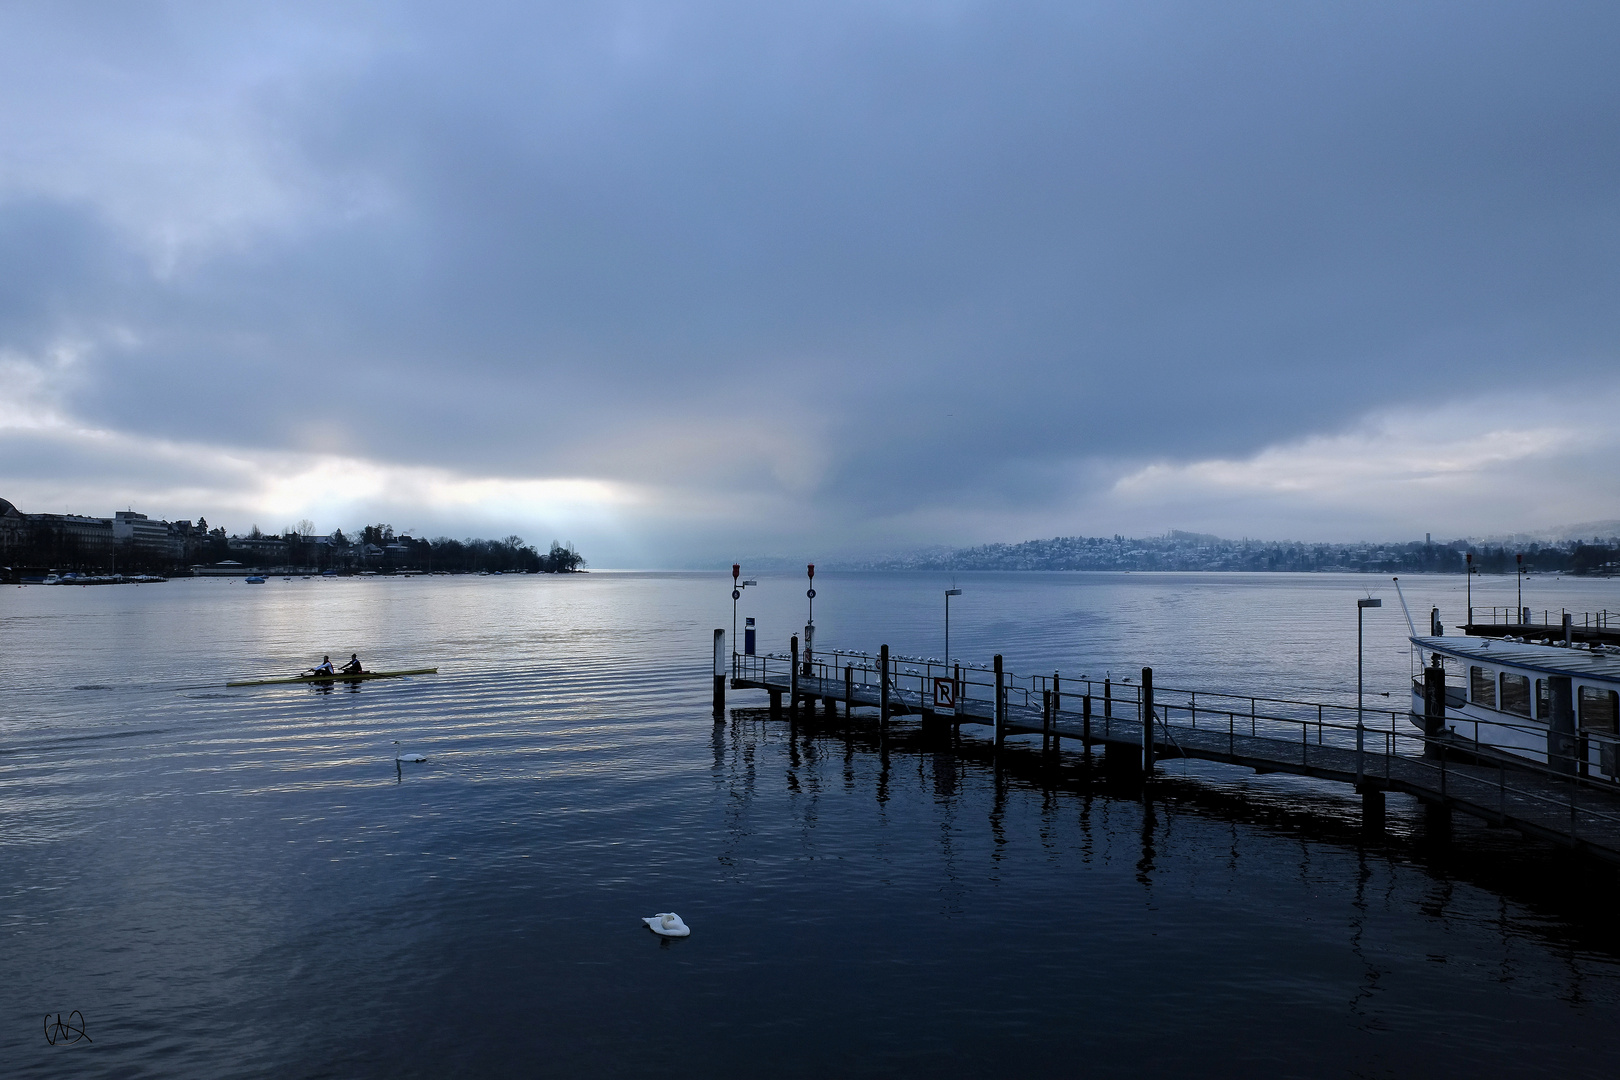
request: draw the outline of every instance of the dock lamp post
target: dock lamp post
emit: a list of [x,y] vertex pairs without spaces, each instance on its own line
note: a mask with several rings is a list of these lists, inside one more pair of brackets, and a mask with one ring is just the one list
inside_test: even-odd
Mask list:
[[813,616],[813,604],[816,594],[813,584],[815,569],[815,564],[807,564],[807,576],[810,586],[807,590],[808,610],[808,616],[805,631],[805,647],[803,667],[804,674],[808,676],[812,669],[812,658],[814,627]]
[[1473,623],[1473,609],[1471,597],[1472,580],[1475,570],[1473,563],[1473,552],[1468,552],[1465,556],[1465,565],[1467,588],[1467,615],[1466,622],[1470,628]]
[[1358,616],[1358,677],[1356,745],[1357,755],[1357,786],[1363,785],[1364,779],[1363,750],[1364,746],[1363,693],[1363,619],[1364,611],[1369,608],[1381,608],[1383,602],[1378,598],[1366,598],[1357,600]]
[[1524,616],[1524,609],[1522,603],[1522,584],[1525,571],[1523,564],[1523,554],[1519,552],[1516,556],[1517,568],[1517,609],[1515,621],[1522,625],[1525,621]]
[[958,588],[953,588],[945,591],[945,651],[944,658],[948,674],[950,670],[951,658],[949,646],[949,602],[951,597],[962,595],[962,590]]
[[731,650],[735,658],[737,651],[737,604],[745,587],[758,585],[755,579],[740,580],[740,564],[733,564],[732,568],[734,583],[734,588],[732,592],[733,606],[733,629]]

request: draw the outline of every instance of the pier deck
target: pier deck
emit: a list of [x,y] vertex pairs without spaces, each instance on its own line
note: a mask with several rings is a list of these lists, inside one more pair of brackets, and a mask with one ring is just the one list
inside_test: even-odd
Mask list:
[[1412,795],[1441,816],[1454,811],[1620,864],[1620,786],[1601,778],[1564,774],[1532,762],[1489,761],[1453,737],[1425,738],[1410,711],[1358,709],[1354,706],[1154,688],[1147,668],[1142,683],[1053,676],[1020,677],[1008,672],[944,665],[937,661],[842,653],[819,654],[807,664],[794,650],[787,656],[732,656],[730,687],[769,692],[773,711],[821,705],[825,716],[872,708],[883,727],[902,714],[933,724],[989,726],[999,751],[1009,737],[1038,736],[1041,750],[1054,753],[1064,740],[1105,750],[1108,767],[1146,777],[1159,759],[1191,758],[1351,785],[1363,796],[1365,821],[1375,827],[1382,824],[1384,792]]

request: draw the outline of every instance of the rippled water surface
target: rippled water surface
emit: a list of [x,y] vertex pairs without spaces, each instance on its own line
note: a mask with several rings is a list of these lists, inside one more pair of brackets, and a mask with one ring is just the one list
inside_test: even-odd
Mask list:
[[[1014,749],[998,769],[980,738],[954,748],[900,726],[885,745],[872,730],[773,723],[755,695],[733,694],[725,723],[710,718],[710,632],[731,622],[730,581],[714,575],[597,574],[574,577],[174,582],[153,586],[9,588],[0,593],[0,1071],[5,1076],[374,1076],[1003,1074],[1377,1076],[1610,1075],[1620,1059],[1615,875],[1461,820],[1445,838],[1392,796],[1389,837],[1364,841],[1352,797],[1327,785],[1174,761],[1145,795],[1110,789],[1077,752],[1053,769]],[[952,653],[1074,675],[1154,669],[1165,685],[1348,699],[1355,691],[1355,598],[1371,586],[1390,603],[1367,626],[1368,690],[1405,704],[1405,621],[1386,580],[1349,575],[961,575],[952,608]],[[943,580],[923,575],[820,575],[816,605],[819,644],[942,655]],[[289,672],[356,649],[372,668],[439,666],[440,675],[343,687],[223,688],[226,679]],[[804,579],[764,577],[739,605],[775,649],[804,621]],[[1525,605],[1620,610],[1615,583],[1531,579]],[[1460,579],[1402,581],[1420,624],[1432,603],[1460,622]],[[41,1018],[81,1011],[89,1041],[50,1046]],[[638,919],[673,908],[694,928],[688,940],[657,940]],[[1476,585],[1476,604],[1514,604],[1512,579]],[[396,741],[428,760],[396,767]]]

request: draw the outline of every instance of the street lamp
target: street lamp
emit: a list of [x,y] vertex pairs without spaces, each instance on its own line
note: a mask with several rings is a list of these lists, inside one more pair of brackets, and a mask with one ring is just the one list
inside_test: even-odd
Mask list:
[[1475,570],[1473,563],[1473,552],[1467,552],[1465,558],[1465,567],[1467,582],[1467,617],[1466,622],[1470,628],[1473,623],[1473,609],[1471,597],[1472,580]]
[[1522,583],[1525,572],[1522,553],[1517,553],[1516,557],[1517,567],[1517,608],[1515,621],[1522,625],[1524,621],[1524,609],[1522,603]]
[[1364,781],[1363,751],[1364,735],[1363,706],[1363,612],[1369,608],[1380,608],[1382,603],[1380,598],[1366,598],[1357,600],[1358,616],[1358,700],[1356,738],[1357,762],[1357,783],[1359,787]]
[[945,653],[944,658],[948,674],[950,670],[951,658],[949,646],[949,601],[952,596],[962,596],[962,590],[958,588],[953,588],[945,591]]

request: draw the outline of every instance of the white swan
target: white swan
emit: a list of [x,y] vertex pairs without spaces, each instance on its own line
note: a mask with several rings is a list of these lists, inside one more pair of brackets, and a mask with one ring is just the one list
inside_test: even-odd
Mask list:
[[642,920],[654,933],[667,937],[685,937],[690,935],[690,929],[680,918],[677,914],[670,912],[655,915]]
[[396,752],[396,761],[403,762],[425,762],[425,756],[414,752],[400,750],[398,741],[394,740],[394,745]]

